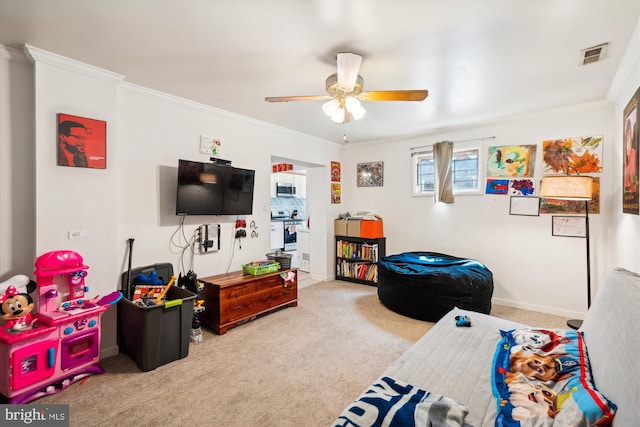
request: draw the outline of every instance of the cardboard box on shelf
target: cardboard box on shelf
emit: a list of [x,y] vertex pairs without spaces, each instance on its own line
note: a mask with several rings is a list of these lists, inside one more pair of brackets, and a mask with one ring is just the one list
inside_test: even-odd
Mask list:
[[347,222],[347,232],[346,236],[351,237],[361,237],[361,220],[351,219],[345,222]]
[[365,238],[380,238],[384,237],[383,228],[383,220],[362,220],[360,228],[360,237]]
[[334,234],[337,236],[347,236],[347,220],[339,219],[335,219],[334,222]]

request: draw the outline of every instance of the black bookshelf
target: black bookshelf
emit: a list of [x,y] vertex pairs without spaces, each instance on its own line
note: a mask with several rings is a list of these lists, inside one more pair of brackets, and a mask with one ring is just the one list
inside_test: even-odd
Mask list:
[[385,256],[386,244],[386,238],[367,238],[343,236],[335,236],[336,246],[336,279],[341,280],[375,286],[377,286],[378,276],[378,261]]

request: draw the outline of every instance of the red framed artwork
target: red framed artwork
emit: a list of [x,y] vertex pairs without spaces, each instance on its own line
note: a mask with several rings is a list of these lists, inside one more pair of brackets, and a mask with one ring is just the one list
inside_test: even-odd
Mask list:
[[59,113],[58,116],[58,138],[57,161],[58,166],[82,167],[87,168],[106,169],[106,122],[104,121]]
[[340,164],[339,162],[331,161],[331,182],[340,182],[341,180],[341,169]]

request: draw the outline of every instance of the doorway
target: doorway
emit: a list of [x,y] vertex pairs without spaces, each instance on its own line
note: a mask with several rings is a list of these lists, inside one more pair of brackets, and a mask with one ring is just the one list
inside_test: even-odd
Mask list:
[[[297,208],[296,218],[301,222],[300,226],[296,224],[296,249],[292,261],[292,265],[319,278],[326,277],[326,265],[327,260],[325,239],[326,235],[324,224],[326,213],[326,206],[322,196],[318,197],[323,187],[323,178],[325,174],[326,165],[307,162],[290,158],[271,156],[271,165],[284,164],[291,165],[290,174],[285,174],[272,171],[271,194],[271,208],[272,215],[276,209],[276,216],[286,215],[290,216]],[[278,196],[276,185],[278,180],[287,181],[295,186],[295,197],[285,196],[287,189]],[[280,203],[284,203],[289,208],[283,213],[279,212]],[[279,226],[277,222],[272,221],[273,226]]]
[[278,162],[272,163],[270,208],[271,220],[271,252],[282,251],[292,255],[291,266],[300,270],[308,272],[310,256],[308,249],[309,240],[307,222],[308,217],[306,201],[306,168],[292,163]]

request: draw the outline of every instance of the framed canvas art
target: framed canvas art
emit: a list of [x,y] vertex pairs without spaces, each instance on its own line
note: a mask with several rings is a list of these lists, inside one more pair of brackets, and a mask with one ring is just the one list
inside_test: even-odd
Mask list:
[[640,153],[639,147],[640,143],[640,132],[638,123],[640,122],[640,89],[639,87],[623,111],[623,171],[623,213],[640,215],[640,194],[639,175]]
[[341,180],[341,167],[340,162],[331,161],[331,182],[340,182]]
[[383,185],[384,162],[380,161],[379,162],[361,163],[357,163],[357,187],[379,187]]
[[58,113],[58,132],[57,165],[62,166],[102,169],[106,169],[106,122],[101,120],[86,118],[66,114]]
[[331,203],[334,204],[340,204],[341,200],[341,184],[337,183],[332,183],[331,186]]

